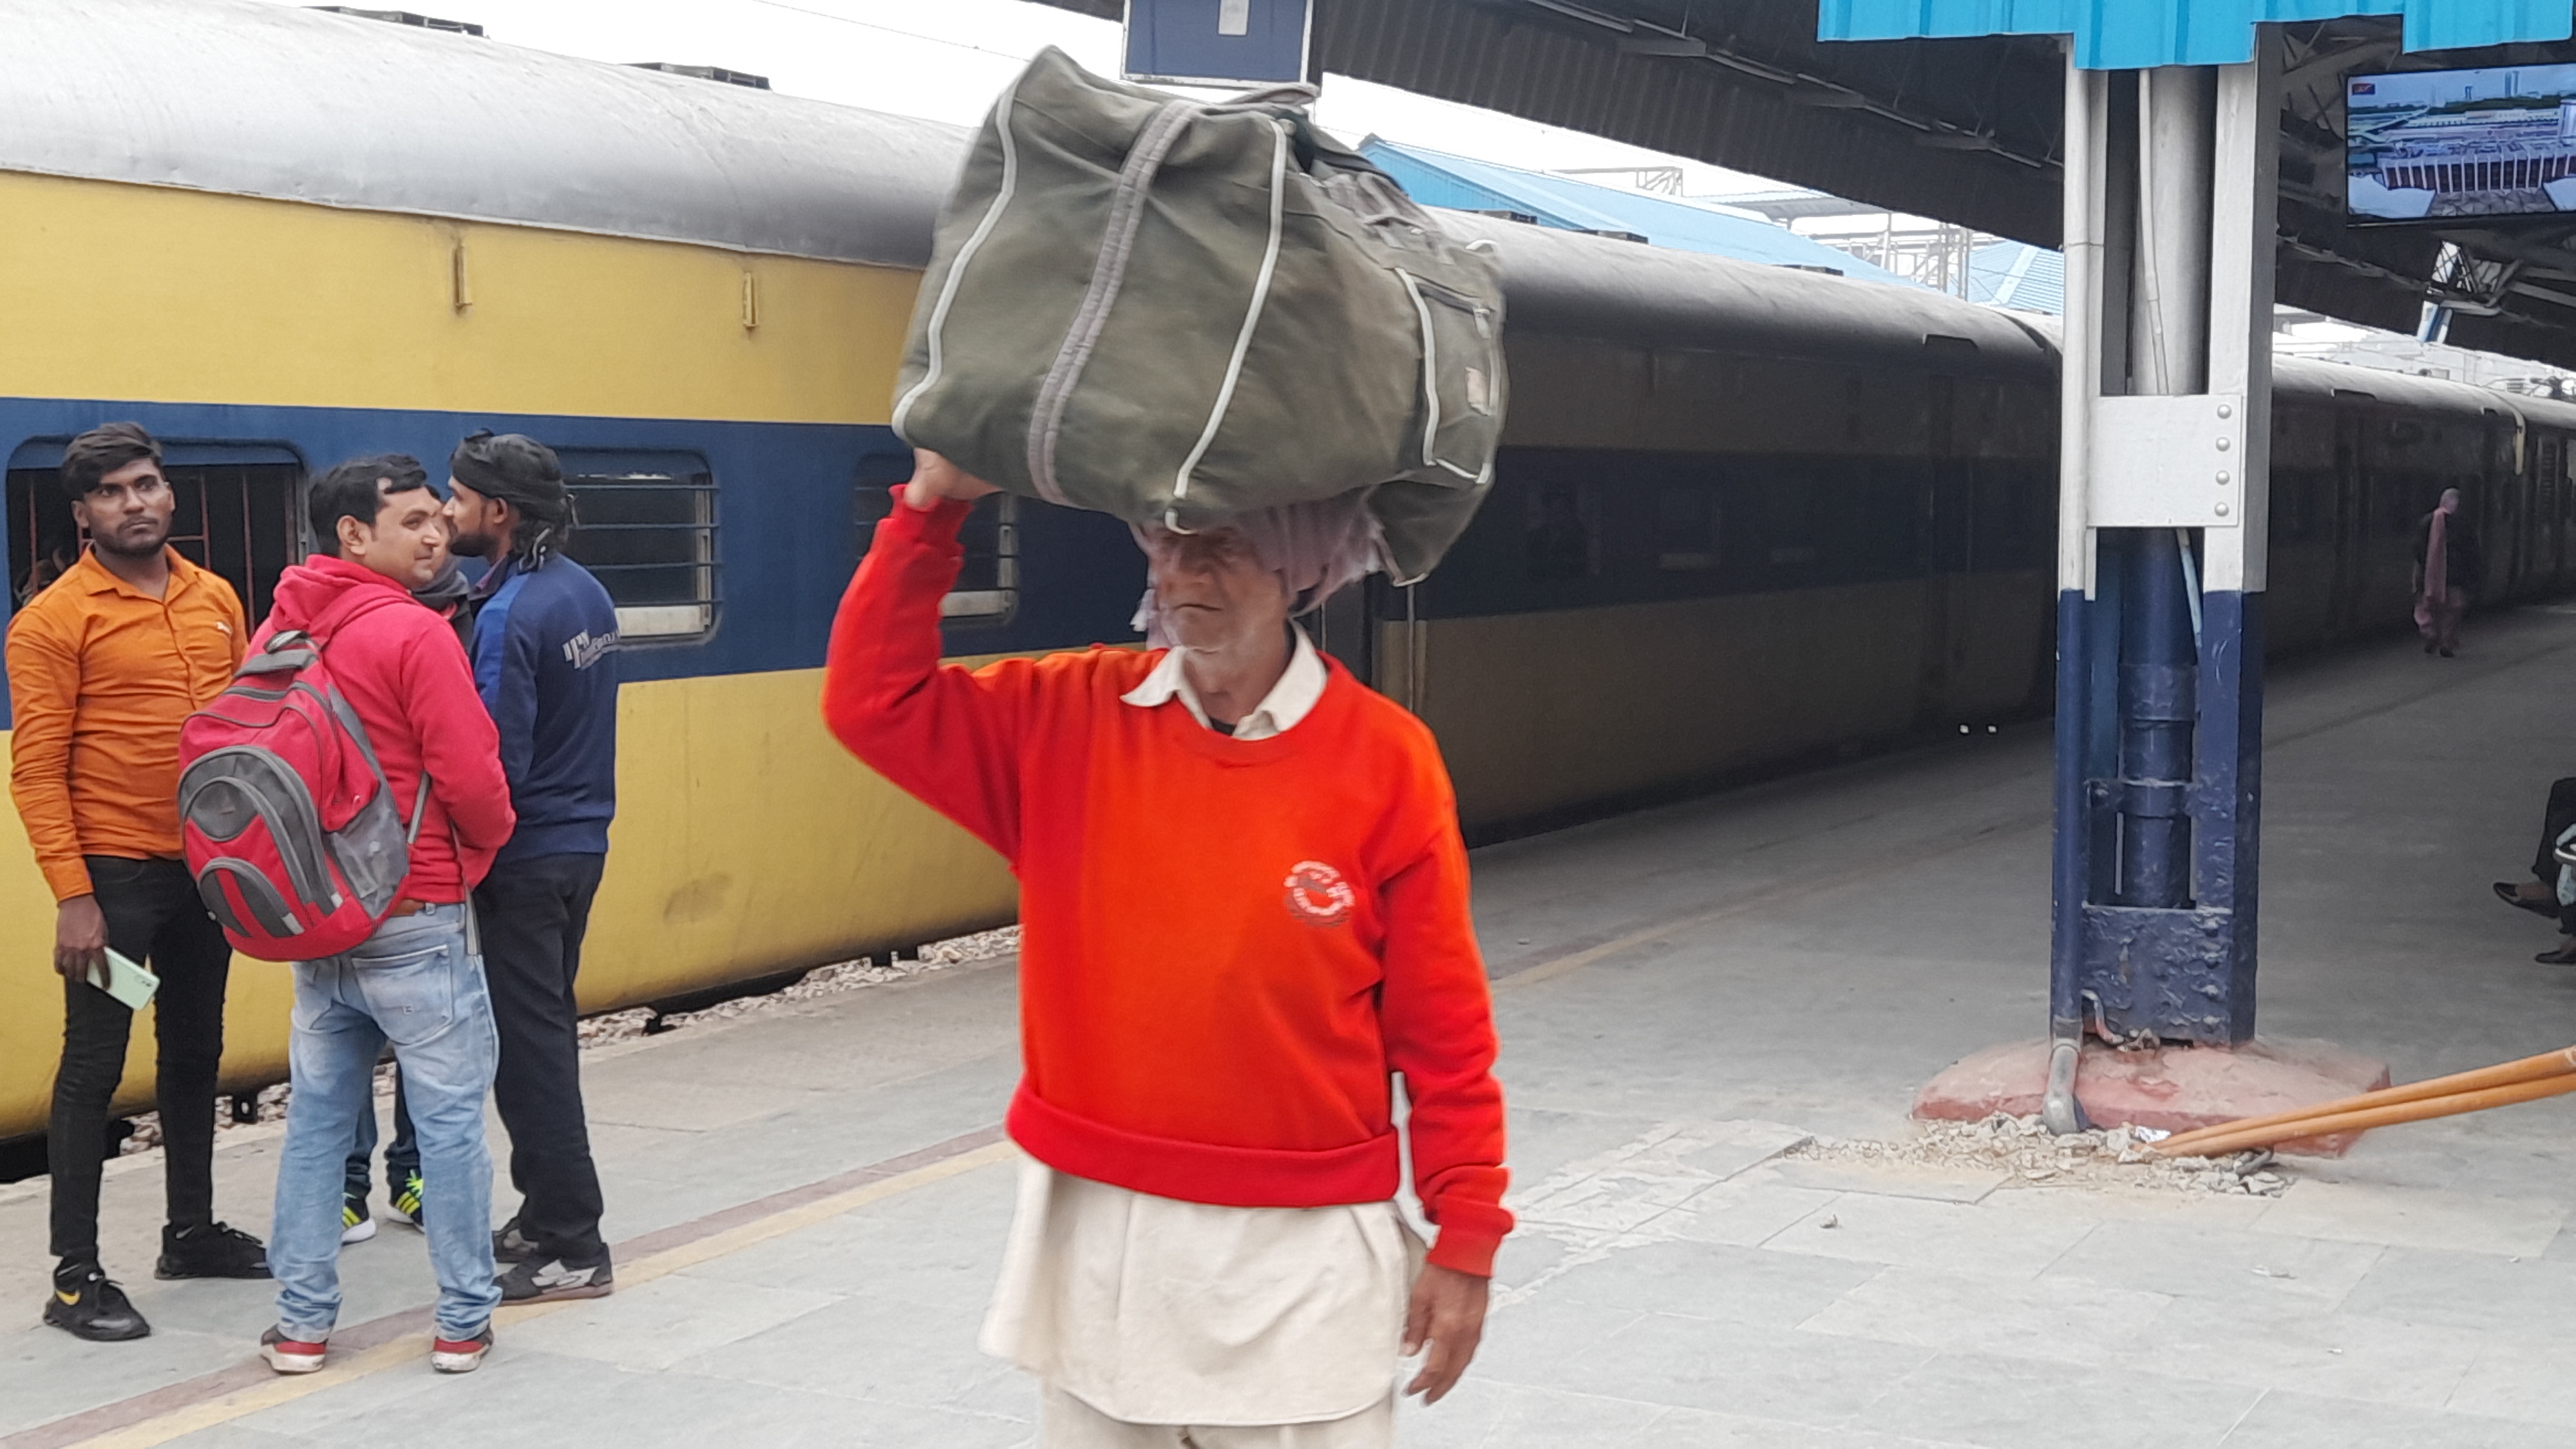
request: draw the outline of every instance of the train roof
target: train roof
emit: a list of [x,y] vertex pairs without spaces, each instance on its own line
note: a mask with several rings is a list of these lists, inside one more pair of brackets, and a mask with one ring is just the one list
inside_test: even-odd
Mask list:
[[164,186],[358,209],[508,223],[902,267],[926,263],[935,215],[968,143],[960,128],[656,71],[571,58],[467,36],[248,0],[0,0],[8,79],[0,88],[0,170]]
[[[841,261],[916,267],[927,263],[936,215],[971,137],[956,126],[259,0],[0,0],[11,79],[0,87],[0,169],[409,214],[507,223]],[[1514,328],[1638,344],[1921,366],[1929,353],[1952,371],[2034,376],[2055,366],[2053,326],[1944,295],[1448,212],[1445,227],[1493,243],[1504,262]],[[2283,388],[2323,395],[2338,390],[2426,408],[2498,410],[2576,430],[2576,405],[2493,392],[2453,382],[2284,358],[2276,369]]]
[[2056,345],[2045,334],[2016,315],[1931,291],[1605,238],[1465,213],[1443,213],[1443,227],[1467,239],[1491,241],[1505,268],[1509,328],[1594,337],[1647,347],[1743,351],[1758,355],[1837,358],[1895,366],[1923,366],[1928,353],[1950,371],[2053,375]]

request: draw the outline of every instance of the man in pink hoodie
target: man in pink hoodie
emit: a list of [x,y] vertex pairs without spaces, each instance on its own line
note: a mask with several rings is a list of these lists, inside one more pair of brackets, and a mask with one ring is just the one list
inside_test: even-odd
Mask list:
[[281,630],[304,628],[358,591],[382,591],[395,604],[361,612],[323,642],[332,679],[363,725],[403,819],[410,819],[421,790],[429,795],[402,886],[388,916],[365,943],[342,955],[297,964],[290,1058],[292,1094],[277,1181],[270,1259],[279,1287],[277,1324],[262,1336],[262,1356],[281,1374],[320,1369],[341,1302],[335,1262],[342,1238],[344,1162],[362,1114],[372,1113],[374,1065],[389,1040],[400,1065],[428,1192],[424,1225],[439,1291],[431,1365],[442,1372],[470,1372],[491,1344],[490,1314],[499,1303],[490,1236],[491,1165],[484,1134],[484,1103],[498,1061],[494,1016],[466,902],[515,824],[495,727],[476,690],[462,646],[450,624],[409,597],[435,577],[447,554],[444,503],[413,458],[388,454],[340,464],[313,483],[307,505],[316,537],[337,550],[285,570],[251,653]]

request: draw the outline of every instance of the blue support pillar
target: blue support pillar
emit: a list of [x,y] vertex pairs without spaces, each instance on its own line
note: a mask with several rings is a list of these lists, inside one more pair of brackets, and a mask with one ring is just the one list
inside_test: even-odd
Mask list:
[[[2055,860],[2050,1012],[2061,1071],[2053,1075],[2050,1123],[2062,1130],[2076,1119],[2069,1042],[2089,1033],[2111,1040],[2241,1046],[2255,1035],[2263,585],[2270,418],[2269,328],[2277,106],[2278,39],[2267,37],[2252,63],[2219,76],[2114,77],[2070,70],[2068,93],[2068,306],[2060,566]],[[2115,119],[2114,88],[2135,86],[2141,113],[2135,140]],[[2113,144],[2137,147],[2136,173],[2119,164]]]

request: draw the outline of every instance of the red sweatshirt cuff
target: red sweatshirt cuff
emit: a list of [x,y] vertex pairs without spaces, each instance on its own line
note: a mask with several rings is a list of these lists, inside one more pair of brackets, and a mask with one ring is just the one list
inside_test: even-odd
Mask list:
[[1440,1229],[1426,1259],[1429,1264],[1477,1277],[1491,1278],[1493,1270],[1493,1262],[1505,1234],[1485,1229],[1482,1225],[1453,1225]]

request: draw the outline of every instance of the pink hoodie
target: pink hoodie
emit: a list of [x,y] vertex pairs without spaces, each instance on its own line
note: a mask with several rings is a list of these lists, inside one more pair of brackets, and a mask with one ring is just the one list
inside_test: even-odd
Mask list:
[[282,573],[270,614],[258,629],[250,652],[256,654],[276,631],[304,627],[354,589],[381,589],[402,602],[399,608],[375,608],[340,631],[327,650],[331,676],[364,725],[404,820],[409,821],[424,769],[433,783],[401,897],[435,904],[460,902],[489,869],[494,854],[510,837],[516,824],[500,759],[498,733],[476,690],[465,654],[450,623],[411,600],[399,584],[361,566],[318,553]]

